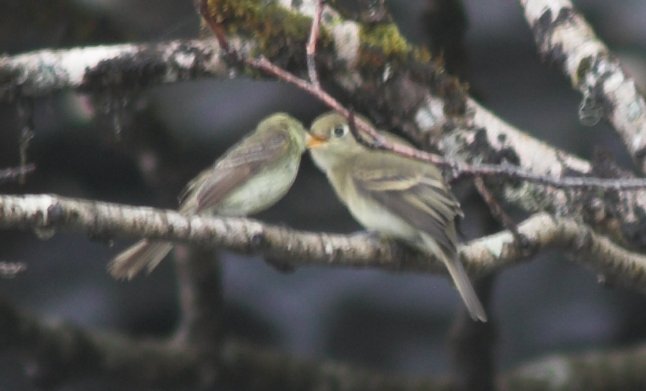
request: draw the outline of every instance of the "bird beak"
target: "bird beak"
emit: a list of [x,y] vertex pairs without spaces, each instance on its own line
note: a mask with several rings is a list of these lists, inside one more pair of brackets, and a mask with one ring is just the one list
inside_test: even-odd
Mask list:
[[306,144],[308,149],[316,148],[319,147],[327,142],[327,140],[313,135],[309,133],[306,136]]

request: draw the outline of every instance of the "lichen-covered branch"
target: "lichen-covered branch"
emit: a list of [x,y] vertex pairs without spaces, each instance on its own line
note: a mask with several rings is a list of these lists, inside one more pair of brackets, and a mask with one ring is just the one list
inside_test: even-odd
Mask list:
[[621,137],[628,150],[642,173],[646,173],[646,102],[638,90],[634,80],[623,69],[618,59],[613,55],[603,42],[598,39],[591,27],[576,9],[570,0],[519,0],[525,11],[525,16],[532,30],[539,49],[542,55],[559,65],[570,79],[573,86],[583,94],[583,100],[580,109],[580,115],[582,122],[594,125],[603,117],[607,118]]
[[[36,195],[18,196],[0,195],[0,227],[30,229],[41,232],[62,229],[84,232],[91,237],[110,238],[116,236],[140,237],[186,242],[201,246],[213,246],[246,253],[255,252],[282,259],[290,266],[297,267],[312,265],[320,265],[445,273],[442,263],[391,241],[375,239],[365,235],[346,235],[299,231],[262,223],[253,219],[192,216],[187,217],[173,211],[71,199],[49,195]],[[575,253],[579,262],[614,281],[646,292],[646,256],[628,251],[573,219],[552,217],[546,214],[538,214],[529,218],[518,226],[518,232],[527,240],[519,244],[512,233],[505,231],[472,241],[460,247],[460,254],[467,269],[474,275],[488,274],[526,259],[536,251],[548,247],[560,248]]]
[[133,44],[111,45],[54,50],[43,50],[12,56],[0,56],[0,101],[12,100],[18,97],[33,97],[44,96],[62,90],[75,90],[83,92],[106,93],[113,91],[130,91],[160,84],[191,80],[204,76],[230,77],[229,68],[219,55],[219,47],[211,40],[189,40],[147,44]]

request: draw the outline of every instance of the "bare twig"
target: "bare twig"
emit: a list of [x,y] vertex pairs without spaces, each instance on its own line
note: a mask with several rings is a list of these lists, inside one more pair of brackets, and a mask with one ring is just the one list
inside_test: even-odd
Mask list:
[[320,84],[316,67],[316,63],[315,59],[317,42],[319,37],[321,18],[323,10],[323,0],[316,0],[316,11],[312,21],[310,34],[306,48],[308,73],[309,79],[313,86],[319,88]]
[[[111,237],[116,235],[186,242],[196,245],[223,248],[243,252],[258,252],[283,259],[292,267],[313,265],[377,268],[437,273],[446,273],[442,263],[390,241],[376,241],[364,235],[343,235],[300,231],[261,223],[252,219],[184,216],[175,211],[162,210],[64,198],[46,195],[13,196],[0,194],[0,227],[32,229],[42,228],[75,230],[84,232],[93,237]],[[573,252],[580,263],[618,283],[646,291],[646,256],[628,251],[574,219],[553,217],[546,214],[536,214],[518,225],[518,230],[535,252],[549,246]],[[474,240],[460,247],[460,254],[466,268],[474,275],[484,275],[509,266],[529,257],[525,246],[517,243],[510,231],[503,232]]]
[[18,178],[21,185],[25,184],[27,171],[24,169],[27,165],[28,157],[28,150],[32,140],[34,137],[34,128],[33,101],[26,99],[19,99],[18,106],[18,115],[20,119],[21,125],[19,144],[19,154],[21,171],[22,171]]
[[487,187],[482,177],[476,177],[474,180],[474,184],[478,192],[488,207],[492,215],[503,227],[511,232],[520,244],[524,240],[518,231],[517,225],[505,211],[495,197]]
[[27,164],[17,167],[0,169],[0,185],[4,182],[11,181],[16,179],[24,175],[26,175],[35,171],[36,167],[34,164]]
[[607,118],[622,138],[631,155],[642,173],[646,173],[646,102],[638,90],[634,80],[624,71],[618,59],[610,51],[603,42],[598,39],[591,27],[576,9],[570,0],[520,0],[520,4],[524,7],[525,16],[532,29],[539,49],[544,56],[562,66],[563,70],[570,79],[573,86],[583,94],[583,100],[580,111],[580,117],[583,123],[594,125],[603,117]]
[[14,278],[18,274],[27,270],[27,265],[22,262],[12,262],[0,261],[0,279],[4,278],[5,279],[9,279]]

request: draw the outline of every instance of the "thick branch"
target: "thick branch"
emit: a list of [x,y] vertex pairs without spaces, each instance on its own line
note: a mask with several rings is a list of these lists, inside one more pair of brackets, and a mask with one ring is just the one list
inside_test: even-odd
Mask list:
[[540,51],[545,57],[560,65],[575,87],[584,95],[579,115],[584,123],[596,124],[602,116],[607,118],[622,138],[631,155],[642,173],[646,173],[646,103],[637,88],[634,80],[623,70],[619,61],[597,37],[591,27],[573,5],[570,0],[520,0]]
[[[324,265],[351,267],[366,267],[439,273],[446,272],[441,263],[390,241],[378,241],[363,235],[346,235],[306,232],[265,224],[251,219],[185,216],[173,211],[71,199],[47,195],[14,196],[4,195],[0,197],[0,227],[42,230],[70,229],[87,233],[91,237],[111,237],[117,235],[181,241],[203,246],[214,246],[242,252],[256,252],[283,259],[289,266]],[[471,273],[478,275],[487,274],[514,264],[530,255],[527,246],[534,251],[548,247],[560,248],[577,254],[579,262],[613,280],[646,292],[646,256],[630,252],[591,230],[585,225],[569,218],[554,218],[546,214],[537,214],[518,225],[518,231],[527,241],[522,244],[517,243],[512,233],[505,231],[469,242],[460,248],[462,260]]]
[[15,56],[0,56],[0,100],[11,100],[17,97],[34,97],[47,95],[57,91],[71,89],[85,92],[106,93],[113,91],[130,91],[155,85],[190,80],[205,76],[230,77],[229,69],[219,55],[219,47],[211,40],[192,40],[188,41],[173,41],[154,44],[132,44],[112,45],[56,50],[42,50]]

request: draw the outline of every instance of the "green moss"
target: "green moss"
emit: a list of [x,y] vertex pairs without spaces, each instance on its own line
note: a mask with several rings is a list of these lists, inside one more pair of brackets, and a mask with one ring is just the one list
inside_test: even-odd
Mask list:
[[393,56],[398,56],[404,54],[408,54],[410,51],[410,46],[401,35],[398,29],[394,24],[390,23],[391,24],[381,24],[373,26],[363,27],[361,30],[361,42],[365,45],[380,49],[384,55],[388,57]]
[[[398,75],[404,78],[411,78],[428,85],[434,93],[446,99],[445,112],[450,116],[464,115],[464,86],[445,72],[440,60],[431,61],[431,55],[427,50],[408,43],[394,23],[379,23],[377,24],[360,24],[360,43],[357,70],[368,84],[373,83],[372,87],[364,86],[365,90],[377,91],[380,87],[389,88],[397,88],[393,86],[384,87],[382,81],[386,65],[392,75]],[[204,0],[207,4],[209,18],[220,26],[225,34],[238,35],[256,41],[258,53],[267,57],[276,64],[287,69],[303,69],[306,57],[305,48],[311,26],[312,19],[282,6],[275,1],[267,0]],[[333,58],[334,42],[327,28],[322,28],[318,46],[318,52],[321,59]],[[345,19],[329,20],[332,16],[324,14],[328,26],[342,23]],[[321,68],[337,66],[333,61],[328,61]]]
[[410,59],[425,62],[430,61],[430,53],[426,50],[420,49],[409,44],[406,39],[402,36],[397,26],[392,23],[366,26],[362,26],[360,31],[361,49],[360,57],[362,65],[367,65],[380,66],[387,62],[404,62]]
[[[279,53],[293,54],[294,51],[304,51],[304,46],[310,31],[311,18],[292,12],[275,3],[258,0],[208,0],[208,12],[217,23],[222,25],[228,34],[238,34],[242,36],[252,37],[258,42],[260,51],[270,57]],[[322,35],[322,39],[327,38]]]

